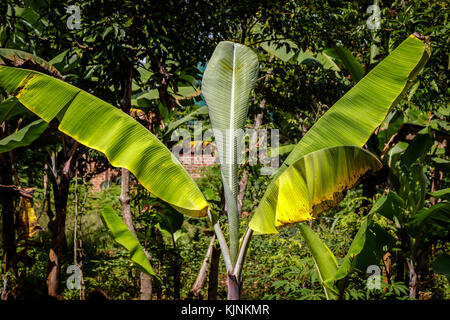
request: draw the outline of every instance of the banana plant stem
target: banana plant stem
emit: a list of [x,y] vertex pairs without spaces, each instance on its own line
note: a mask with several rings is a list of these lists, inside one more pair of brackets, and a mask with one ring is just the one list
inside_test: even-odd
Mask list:
[[[231,260],[230,252],[225,238],[220,226],[219,222],[216,222],[213,226],[214,231],[216,235],[222,254],[226,268],[227,272],[232,272],[233,268],[233,266]],[[211,223],[213,221],[212,216],[209,210],[208,211],[208,215],[210,219]]]
[[248,228],[243,238],[242,243],[240,247],[237,259],[235,265],[233,269],[233,274],[240,282],[240,278],[244,263],[245,258],[250,242],[253,233],[252,229]]

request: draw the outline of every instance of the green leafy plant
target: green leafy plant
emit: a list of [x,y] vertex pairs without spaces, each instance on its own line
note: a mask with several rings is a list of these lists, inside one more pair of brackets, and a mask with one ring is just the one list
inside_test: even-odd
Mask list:
[[[431,158],[444,160],[446,159],[433,157],[437,150],[433,135],[437,134],[427,125],[417,133],[413,140],[408,143],[400,142],[390,149],[388,153],[388,160],[390,167],[390,179],[393,185],[393,190],[390,190],[377,201],[375,211],[380,215],[390,220],[400,242],[402,258],[399,263],[405,260],[409,275],[409,298],[416,298],[420,288],[419,279],[424,271],[430,267],[431,263],[429,254],[431,247],[440,241],[448,241],[450,224],[450,205],[447,200],[448,188],[428,193],[428,182],[425,163]],[[448,264],[440,264],[439,272],[444,273],[450,270]],[[429,196],[437,198],[441,201],[430,206]]]
[[[240,275],[246,251],[253,231],[260,233],[277,233],[277,226],[309,220],[316,217],[321,212],[337,204],[340,199],[340,193],[351,187],[371,168],[379,166],[376,159],[366,151],[360,149],[387,114],[392,106],[396,104],[410,87],[411,81],[419,72],[429,57],[429,45],[414,36],[410,37],[375,68],[327,112],[308,132],[295,147],[278,171],[266,191],[238,248],[237,240],[239,237],[237,203],[237,142],[233,134],[238,129],[242,129],[247,111],[248,96],[256,78],[257,59],[251,51],[241,45],[225,42],[218,45],[206,69],[202,84],[202,88],[215,132],[221,160],[222,177],[225,191],[230,237],[229,249],[218,224],[215,227],[228,273],[228,299],[236,299],[240,298]],[[316,261],[321,261],[324,283],[333,273],[333,269],[338,267],[330,256],[329,252],[305,226],[302,231],[305,237]],[[317,174],[322,174],[333,182],[315,179]],[[311,184],[318,186],[313,189],[307,189]],[[339,162],[339,158],[347,160]]]
[[[243,128],[247,114],[249,96],[256,80],[258,61],[254,53],[244,46],[230,42],[221,42],[216,48],[203,77],[202,88],[215,134],[221,162],[222,177],[227,209],[230,244],[229,248],[213,212],[209,214],[220,244],[228,275],[228,299],[240,299],[241,273],[247,249],[253,232],[262,233],[277,233],[277,226],[313,219],[321,212],[337,204],[342,197],[342,192],[354,186],[366,172],[380,167],[377,158],[361,148],[389,111],[410,87],[411,81],[423,67],[429,55],[429,45],[413,35],[406,40],[329,110],[308,132],[294,148],[272,180],[255,213],[244,236],[240,241],[239,214],[237,207],[237,174],[238,164],[237,141],[234,136],[236,130]],[[178,162],[174,161],[169,151],[153,135],[124,113],[90,94],[66,83],[34,71],[0,66],[0,85],[9,93],[15,96],[24,106],[47,122],[59,120],[59,130],[85,145],[105,153],[112,164],[128,168],[149,191],[170,204],[182,213],[196,217],[205,216],[208,207],[204,197]],[[315,261],[326,261],[322,280],[324,284],[331,273],[329,269],[338,266],[323,252],[328,252],[305,226],[301,226],[302,232],[313,254]],[[315,175],[322,176],[322,180],[316,180]],[[313,190],[309,189],[310,184],[317,186]],[[295,188],[296,183],[304,188]],[[51,101],[48,96],[55,96]]]

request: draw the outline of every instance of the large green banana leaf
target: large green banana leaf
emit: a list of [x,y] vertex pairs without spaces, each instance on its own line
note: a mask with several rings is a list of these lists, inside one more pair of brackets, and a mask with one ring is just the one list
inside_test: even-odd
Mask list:
[[412,34],[359,82],[319,119],[300,141],[293,150],[275,175],[265,193],[250,223],[250,227],[254,230],[261,233],[277,233],[275,222],[275,216],[280,207],[278,203],[280,195],[279,184],[279,178],[287,168],[304,156],[310,153],[321,149],[346,145],[363,146],[375,129],[379,126],[390,110],[403,96],[410,87],[413,80],[421,70],[430,56],[430,45]]
[[230,249],[232,258],[237,255],[238,243],[239,214],[237,208],[238,174],[237,170],[239,161],[238,148],[238,138],[235,134],[244,128],[248,111],[248,102],[250,93],[257,79],[258,67],[258,59],[256,54],[250,49],[243,45],[227,41],[223,41],[218,44],[208,63],[202,79],[202,92],[207,105],[220,159],[224,190],[227,206],[227,211],[230,228]]
[[0,66],[0,86],[13,95],[27,108],[47,122],[52,121],[56,116],[60,122],[59,130],[83,144],[104,153],[113,166],[128,168],[136,177],[141,184],[156,196],[169,203],[181,213],[196,217],[201,217],[207,215],[207,202],[195,183],[179,162],[163,144],[143,126],[119,109],[88,93],[62,81],[35,71],[10,67]]
[[19,130],[0,140],[0,154],[6,152],[7,152],[19,147],[24,147],[29,145],[35,140],[40,137],[43,132],[48,128],[48,123],[41,119],[38,119]]
[[103,209],[101,214],[102,220],[104,224],[111,233],[115,241],[127,249],[130,254],[130,258],[145,272],[149,275],[156,276],[156,275],[149,261],[146,256],[144,251],[138,241],[130,231],[124,222],[111,207],[108,207]]
[[360,178],[370,170],[380,169],[382,165],[377,158],[365,150],[355,146],[344,146],[324,149],[310,153],[297,161],[281,174],[277,180],[279,192],[275,217],[275,226],[278,227],[287,224],[311,220],[316,218],[318,214],[336,205],[342,198],[343,192],[357,185]]

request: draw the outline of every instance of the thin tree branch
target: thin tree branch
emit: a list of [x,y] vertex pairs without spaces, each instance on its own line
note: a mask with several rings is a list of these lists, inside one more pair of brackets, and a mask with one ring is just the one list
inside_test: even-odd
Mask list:
[[213,251],[214,245],[216,238],[215,233],[211,238],[209,246],[201,267],[197,277],[194,283],[190,292],[191,293],[195,296],[198,296],[200,292],[204,286],[210,264],[211,258]]

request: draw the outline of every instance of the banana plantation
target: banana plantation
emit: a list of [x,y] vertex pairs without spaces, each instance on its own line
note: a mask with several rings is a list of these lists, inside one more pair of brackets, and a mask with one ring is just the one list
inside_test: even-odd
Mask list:
[[1,0],[0,15],[0,300],[446,300],[450,298],[450,212],[449,141],[449,5],[447,1],[399,1],[201,0],[171,1],[91,0],[69,1],[39,0]]

